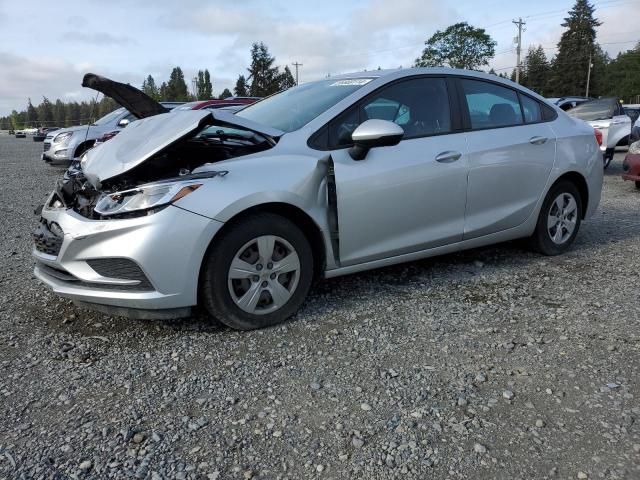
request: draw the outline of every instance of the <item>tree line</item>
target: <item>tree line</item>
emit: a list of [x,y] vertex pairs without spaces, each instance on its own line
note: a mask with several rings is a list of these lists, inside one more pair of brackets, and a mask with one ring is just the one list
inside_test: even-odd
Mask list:
[[[152,98],[159,101],[183,101],[206,100],[214,98],[224,99],[233,96],[243,96],[264,97],[295,86],[295,81],[288,65],[282,70],[275,64],[276,60],[262,41],[251,46],[251,61],[247,75],[242,74],[238,76],[233,93],[226,87],[219,95],[215,96],[212,78],[208,69],[199,70],[193,82],[192,92],[188,87],[183,71],[179,66],[173,68],[167,80],[158,85],[151,74],[145,78],[140,89]],[[109,97],[103,97],[100,101],[64,102],[59,99],[53,102],[46,97],[41,102],[34,106],[29,98],[25,110],[19,111],[13,110],[9,116],[0,117],[0,130],[47,126],[65,127],[90,123],[116,109],[119,105]]]
[[[594,17],[595,7],[587,0],[577,0],[561,25],[564,29],[557,47],[557,54],[550,59],[541,45],[530,47],[520,66],[520,83],[545,97],[584,96],[587,92],[592,97],[615,96],[629,103],[639,103],[637,98],[640,94],[640,43],[628,51],[619,53],[615,59],[611,58],[596,41],[596,28],[603,23]],[[489,60],[495,56],[496,42],[482,29],[461,22],[436,33],[427,40],[422,55],[414,61],[416,66],[445,66],[477,70],[489,65]],[[511,67],[499,73],[492,69],[488,72],[516,81],[516,67]]]

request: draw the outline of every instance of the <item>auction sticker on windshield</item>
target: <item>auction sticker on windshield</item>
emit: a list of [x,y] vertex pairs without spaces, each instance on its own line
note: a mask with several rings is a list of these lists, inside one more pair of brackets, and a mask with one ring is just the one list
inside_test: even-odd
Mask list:
[[361,86],[365,85],[374,79],[370,78],[364,78],[362,79],[346,79],[337,81],[329,85],[332,86]]

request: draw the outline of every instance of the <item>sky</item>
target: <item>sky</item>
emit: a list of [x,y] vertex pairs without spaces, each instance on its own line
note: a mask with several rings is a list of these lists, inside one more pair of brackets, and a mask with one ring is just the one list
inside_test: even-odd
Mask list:
[[[88,99],[96,93],[80,86],[83,73],[92,72],[139,87],[146,76],[152,74],[158,85],[167,79],[174,65],[183,68],[188,85],[199,69],[208,69],[212,76],[214,95],[226,88],[232,89],[239,74],[246,74],[251,43],[264,40],[280,68],[300,62],[300,82],[316,80],[329,75],[367,69],[409,67],[421,53],[425,40],[438,30],[460,21],[484,28],[497,42],[496,55],[489,65],[497,70],[509,73],[516,64],[514,37],[517,32],[512,20],[521,17],[527,22],[523,36],[523,50],[540,43],[552,57],[563,29],[559,26],[574,0],[501,1],[491,0],[355,0],[289,1],[227,0],[60,0],[55,2],[0,0],[0,115],[8,115],[12,109],[23,110],[29,97],[35,105],[45,97],[67,101]],[[595,0],[596,16],[603,24],[598,30],[597,40],[610,55],[632,48],[640,39],[637,20],[640,9],[640,0]]]

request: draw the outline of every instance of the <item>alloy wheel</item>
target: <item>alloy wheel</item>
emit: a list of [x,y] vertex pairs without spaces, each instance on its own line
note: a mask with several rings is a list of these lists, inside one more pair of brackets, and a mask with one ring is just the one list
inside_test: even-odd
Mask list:
[[239,249],[233,258],[228,271],[228,288],[232,299],[239,308],[248,313],[256,315],[263,315],[276,311],[286,304],[294,293],[298,284],[301,269],[299,256],[291,244],[281,237],[273,235],[262,235],[248,242]]
[[577,223],[578,207],[576,200],[570,193],[564,192],[556,197],[549,210],[547,224],[547,231],[552,241],[556,244],[560,245],[569,240],[574,232]]

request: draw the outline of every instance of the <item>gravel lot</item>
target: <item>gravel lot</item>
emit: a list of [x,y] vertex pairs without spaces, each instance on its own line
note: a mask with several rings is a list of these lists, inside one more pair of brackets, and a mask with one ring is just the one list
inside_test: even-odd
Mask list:
[[319,283],[295,320],[281,327],[244,333],[220,328],[199,317],[181,321],[135,321],[82,310],[50,293],[33,278],[30,233],[37,220],[33,213],[62,172],[39,161],[42,144],[0,133],[1,211],[0,282],[0,478],[302,479],[477,478],[640,478],[640,220],[640,192],[619,178],[621,153],[607,172],[601,209],[583,228],[572,251],[561,257],[547,258],[530,253],[514,242]]

